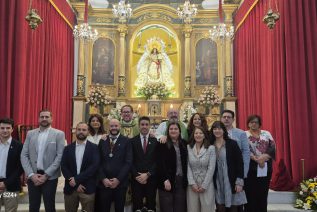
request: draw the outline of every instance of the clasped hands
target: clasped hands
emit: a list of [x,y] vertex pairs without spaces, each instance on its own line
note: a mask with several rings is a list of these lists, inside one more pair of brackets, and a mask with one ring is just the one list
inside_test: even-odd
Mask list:
[[136,177],[134,178],[141,184],[146,184],[147,182],[147,180],[149,177],[147,173],[142,173],[138,172],[139,175]]
[[5,191],[6,187],[4,183],[5,182],[0,182],[0,192],[1,192]]
[[43,184],[47,181],[48,177],[48,175],[46,174],[33,174],[31,177],[31,179],[35,186],[39,186]]
[[104,186],[109,188],[114,189],[119,185],[120,181],[116,178],[108,179],[109,178],[104,178],[102,181],[102,182]]
[[199,186],[195,184],[191,186],[193,192],[197,193],[201,193],[205,192],[205,189],[200,186]]
[[[76,182],[74,177],[70,177],[72,178],[69,178],[69,184],[71,187],[75,187],[76,186]],[[84,193],[86,189],[83,185],[80,184],[77,189],[77,192],[82,193]]]
[[259,156],[255,156],[254,154],[251,154],[251,159],[258,163],[258,164],[262,169],[265,165],[265,162],[269,160],[270,158],[271,157],[267,154],[263,154]]

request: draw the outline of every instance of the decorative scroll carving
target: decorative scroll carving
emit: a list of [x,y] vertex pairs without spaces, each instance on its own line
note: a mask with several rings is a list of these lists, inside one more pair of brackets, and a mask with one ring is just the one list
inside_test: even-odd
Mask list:
[[118,82],[119,80],[118,86],[119,84],[118,89],[118,94],[119,98],[121,96],[125,96],[125,76],[119,76]]
[[186,76],[185,79],[185,87],[184,96],[187,97],[191,97],[191,76]]
[[233,80],[232,76],[226,76],[225,79],[225,90],[224,88],[225,93],[225,97],[232,97],[233,95]]
[[80,97],[85,96],[85,81],[86,77],[83,75],[77,75],[77,92],[76,96]]

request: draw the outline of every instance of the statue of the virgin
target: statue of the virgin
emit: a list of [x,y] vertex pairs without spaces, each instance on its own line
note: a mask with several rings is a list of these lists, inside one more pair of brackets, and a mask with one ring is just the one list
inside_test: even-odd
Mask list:
[[149,39],[145,47],[145,51],[141,57],[137,65],[137,78],[135,84],[138,88],[142,87],[146,84],[157,83],[161,82],[166,84],[164,85],[169,89],[174,88],[174,83],[172,79],[173,67],[171,62],[168,56],[165,52],[165,43],[159,38],[155,37],[150,39]]

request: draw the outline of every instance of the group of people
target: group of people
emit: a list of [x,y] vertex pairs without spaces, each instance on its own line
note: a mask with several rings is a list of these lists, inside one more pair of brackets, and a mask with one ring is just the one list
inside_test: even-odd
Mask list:
[[267,200],[269,184],[272,172],[272,160],[275,156],[275,144],[270,132],[261,130],[262,118],[257,115],[250,116],[247,121],[248,131],[243,131],[233,126],[235,112],[225,109],[221,114],[221,121],[215,121],[209,130],[205,117],[199,113],[194,113],[187,125],[179,120],[178,110],[170,109],[167,114],[169,121],[161,123],[155,132],[151,131],[150,117],[142,116],[138,120],[132,119],[133,109],[130,105],[126,105],[121,108],[121,120],[111,119],[106,133],[104,127],[103,118],[97,114],[92,114],[87,123],[81,122],[77,124],[75,134],[75,141],[65,147],[65,137],[63,132],[51,127],[52,119],[52,113],[48,110],[42,110],[39,114],[39,128],[29,131],[23,145],[11,137],[14,125],[12,119],[0,119],[0,196],[7,211],[16,211],[18,206],[17,194],[20,189],[20,176],[24,170],[27,180],[29,195],[29,212],[39,212],[42,196],[46,212],[55,211],[55,197],[58,179],[62,172],[65,179],[64,194],[65,212],[77,212],[80,203],[83,211],[91,212],[96,211],[106,212],[111,211],[122,212],[131,210],[128,206],[132,204],[132,210],[138,212],[145,211],[156,211],[157,193],[160,211],[165,212],[192,212],[231,211],[261,212],[267,211]]

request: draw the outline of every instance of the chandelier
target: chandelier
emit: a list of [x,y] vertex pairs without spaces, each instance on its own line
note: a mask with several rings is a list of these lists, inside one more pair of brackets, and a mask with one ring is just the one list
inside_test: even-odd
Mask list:
[[132,15],[132,9],[130,4],[125,4],[125,0],[120,0],[118,4],[113,4],[113,10],[112,8],[113,15],[117,18],[119,18],[119,22],[124,23],[126,23],[127,19],[131,17]]
[[209,29],[209,35],[210,39],[214,40],[223,39],[232,39],[234,36],[234,27],[232,26],[228,26],[223,22],[222,11],[222,0],[219,0],[219,7],[218,11],[219,15],[219,23],[216,27],[215,25],[210,31]]
[[223,23],[219,23],[218,26],[215,26],[210,30],[209,31],[210,38],[213,40],[222,39],[232,39],[234,35],[234,28],[233,26],[227,27],[227,25]]
[[94,31],[88,23],[82,23],[84,24],[76,25],[73,31],[73,34],[76,39],[79,39],[89,41],[93,41],[97,39],[98,37],[98,33],[96,29]]
[[76,25],[73,31],[73,36],[77,39],[79,39],[85,41],[95,41],[98,37],[98,33],[96,29],[94,31],[88,23],[88,0],[85,0],[85,4],[84,19],[84,23],[79,25]]
[[180,19],[183,19],[186,24],[190,24],[192,22],[192,18],[194,18],[196,16],[197,12],[197,8],[195,4],[193,4],[191,5],[189,0],[185,0],[185,2],[183,6],[177,8],[177,14]]

